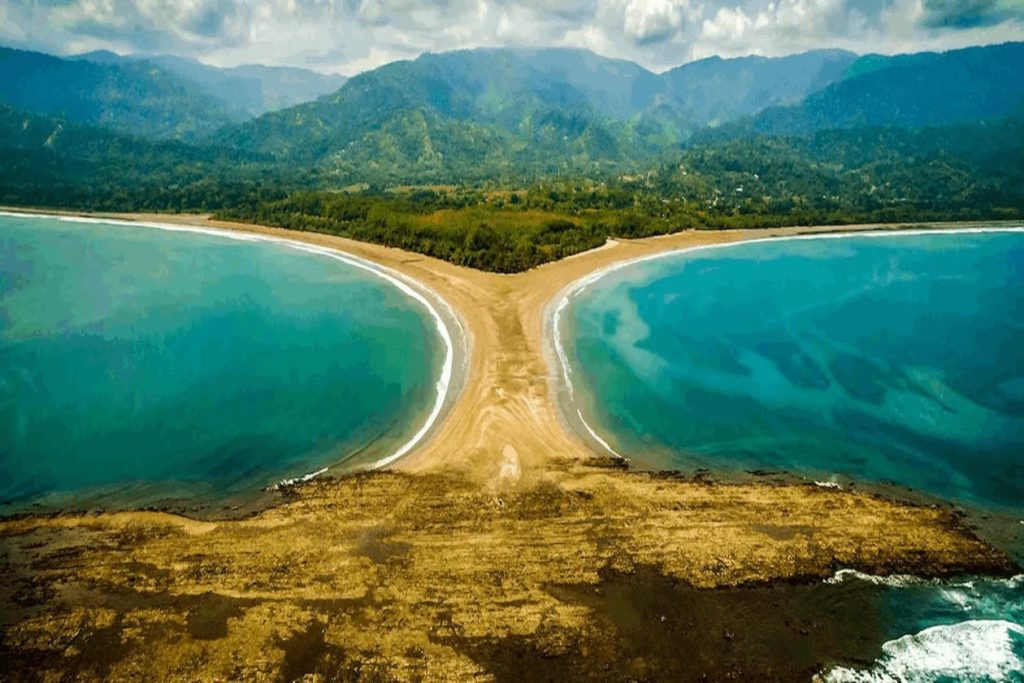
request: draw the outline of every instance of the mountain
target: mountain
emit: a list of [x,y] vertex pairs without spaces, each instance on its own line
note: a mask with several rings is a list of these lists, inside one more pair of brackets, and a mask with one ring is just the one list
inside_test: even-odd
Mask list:
[[1008,43],[1001,45],[969,48],[941,53],[924,53],[892,56],[868,55],[850,64],[844,78],[808,95],[802,102],[794,106],[770,108],[723,132],[730,137],[740,137],[754,133],[781,135],[799,135],[827,129],[883,126],[916,127],[994,121],[1024,113],[1024,43]]
[[134,136],[106,128],[71,122],[28,112],[0,104],[0,188],[0,204],[22,204],[57,207],[87,207],[94,210],[116,210],[130,207],[142,210],[176,210],[213,208],[280,196],[300,184],[310,184],[301,175],[273,167],[268,159],[216,147],[191,145],[173,140],[158,140]]
[[254,67],[220,69],[177,57],[125,57],[99,51],[72,61],[6,50],[10,78],[0,85],[0,99],[19,107],[83,123],[104,125],[130,133],[216,145],[273,158],[283,168],[308,168],[339,183],[354,179],[385,183],[424,182],[528,181],[549,175],[597,175],[628,172],[677,155],[694,134],[697,142],[761,134],[799,135],[830,128],[944,125],[994,120],[1024,111],[1024,44],[1011,44],[941,53],[861,57],[839,50],[820,50],[779,58],[703,59],[657,75],[630,61],[606,58],[579,49],[478,49],[423,55],[414,60],[394,62],[358,75],[327,95],[252,118],[253,114],[294,99],[315,97],[343,80],[300,70]]
[[209,94],[223,101],[225,105],[243,111],[251,117],[313,100],[335,91],[345,83],[346,77],[334,74],[323,74],[300,68],[248,65],[221,69],[195,60],[166,55],[152,56],[120,55],[107,51],[97,51],[78,55],[76,59],[105,64],[117,64],[147,62],[201,87]]
[[[361,73],[327,96],[250,119],[246,110],[226,110],[228,100],[239,106],[261,106],[253,88],[263,70],[255,67],[224,70],[177,58],[140,59],[95,52],[75,61],[9,50],[0,54],[0,100],[71,123],[99,125],[133,134],[175,139],[216,149],[229,176],[232,156],[258,161],[260,172],[291,178],[314,178],[317,186],[492,183],[523,186],[555,175],[607,179],[678,161],[686,148],[710,142],[783,136],[803,136],[830,129],[920,128],[928,126],[978,125],[1024,114],[1024,43],[936,53],[858,58],[843,51],[816,51],[780,58],[705,59],[657,75],[634,63],[572,49],[479,49],[424,55]],[[279,80],[292,71],[269,69]],[[1005,134],[1006,128],[992,127],[993,134]]]
[[715,125],[756,113],[770,106],[796,104],[811,93],[845,77],[848,69],[858,59],[856,54],[840,50],[817,50],[784,57],[770,58],[755,56],[732,59],[712,57],[680,66],[662,74],[671,100],[685,118],[699,127]]
[[223,70],[234,79],[254,80],[260,83],[262,96],[260,107],[251,109],[253,114],[260,114],[314,100],[322,96],[333,92],[342,87],[349,78],[338,74],[323,74],[305,69],[286,67],[274,67],[257,65],[245,65]]
[[603,171],[672,152],[689,134],[713,121],[735,119],[771,104],[800,100],[808,91],[838,79],[855,56],[840,51],[821,51],[780,59],[707,60],[657,75],[629,61],[606,58],[578,49],[478,49],[423,55],[416,60],[391,63],[352,78],[341,90],[317,101],[270,114],[231,129],[220,140],[226,144],[267,151],[282,159],[313,163],[340,175],[399,167],[436,180],[502,174],[510,169],[530,167],[532,174]]
[[29,51],[0,48],[0,102],[18,108],[65,119],[72,122],[96,125],[143,136],[168,139],[197,140],[228,124],[240,122],[247,117],[244,113],[172,73],[147,62],[106,64],[81,60],[69,60]]
[[577,50],[497,50],[487,49],[424,55],[415,60],[395,62],[351,78],[339,91],[318,101],[275,112],[229,130],[220,141],[246,149],[262,149],[282,159],[317,164],[337,173],[401,167],[419,173],[436,173],[436,177],[478,177],[515,167],[532,166],[539,172],[600,168],[609,163],[651,155],[668,143],[656,128],[645,128],[632,118],[654,97],[660,87],[658,78],[638,65]]

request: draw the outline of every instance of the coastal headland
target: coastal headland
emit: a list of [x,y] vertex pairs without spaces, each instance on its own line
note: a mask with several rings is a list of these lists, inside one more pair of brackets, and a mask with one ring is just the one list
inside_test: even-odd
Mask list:
[[630,469],[572,430],[556,404],[560,376],[546,337],[552,302],[574,281],[615,263],[677,248],[836,229],[831,228],[685,232],[646,240],[621,241],[513,276],[482,273],[416,254],[331,236],[215,221],[203,217],[129,215],[120,219],[173,222],[269,235],[337,249],[399,272],[430,289],[453,308],[468,341],[462,389],[425,441],[386,468],[341,476],[326,475],[280,490],[276,504],[241,519],[194,519],[154,510],[21,516],[0,520],[0,656],[13,679],[362,680],[519,680],[526,669],[541,679],[806,679],[830,664],[872,660],[880,643],[869,596],[848,600],[854,612],[831,613],[808,598],[839,570],[938,577],[967,573],[1006,575],[1018,570],[1006,554],[979,539],[952,507],[895,500],[855,488],[825,488],[784,476],[752,476],[746,481],[717,482],[700,473],[660,473]]

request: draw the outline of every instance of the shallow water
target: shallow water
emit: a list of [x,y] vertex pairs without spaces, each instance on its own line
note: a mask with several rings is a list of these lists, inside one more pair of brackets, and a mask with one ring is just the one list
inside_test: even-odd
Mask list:
[[771,469],[804,472],[822,479],[890,480],[948,498],[1013,509],[1024,503],[1024,234],[1003,233],[772,241],[677,255],[625,267],[592,284],[574,298],[564,318],[565,349],[573,365],[577,397],[597,432],[618,450],[680,468]]
[[378,276],[348,264],[279,244],[125,226],[66,222],[49,218],[0,217],[0,496],[10,510],[40,501],[62,506],[223,501],[342,461],[363,462],[388,455],[420,427],[436,398],[436,383],[444,352],[434,321],[427,309]]
[[[574,400],[591,429],[615,451],[665,467],[733,472],[759,469],[784,470],[821,481],[890,481],[964,504],[978,516],[994,512],[1015,527],[1024,517],[1024,233],[1006,233],[876,236],[763,242],[683,253],[625,266],[575,292],[560,315],[560,338],[570,366]],[[899,580],[876,584],[874,579],[844,575],[843,581],[879,586],[873,596],[883,646],[874,661],[849,661],[826,672],[826,680],[930,681],[941,680],[1024,680],[1024,583],[1021,579],[930,582]],[[837,613],[852,609],[848,591],[822,593]],[[1019,529],[1002,533],[1010,552],[1022,557]]]

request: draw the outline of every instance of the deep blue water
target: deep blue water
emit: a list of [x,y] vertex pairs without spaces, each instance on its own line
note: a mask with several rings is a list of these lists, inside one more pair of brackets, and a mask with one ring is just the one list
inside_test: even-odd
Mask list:
[[428,310],[376,275],[324,256],[303,253],[284,245],[142,228],[0,216],[0,500],[21,504],[44,500],[77,505],[108,498],[124,502],[221,500],[348,459],[386,456],[418,429],[437,396],[435,388],[444,349]]
[[[559,325],[578,406],[590,426],[619,453],[667,467],[725,472],[758,469],[783,470],[820,480],[891,481],[1006,518],[1024,520],[1024,232],[772,241],[678,254],[623,267],[590,284],[571,298]],[[833,670],[834,680],[1024,680],[1024,579],[899,584],[885,588],[878,610],[889,642],[872,670]],[[842,610],[841,594],[833,608]]]

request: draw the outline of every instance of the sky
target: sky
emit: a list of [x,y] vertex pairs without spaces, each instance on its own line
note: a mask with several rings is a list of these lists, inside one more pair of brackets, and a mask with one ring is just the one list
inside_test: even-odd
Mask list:
[[817,48],[844,48],[860,53],[891,53],[946,49],[1024,39],[1024,0],[248,0],[1,0],[0,5],[0,45],[70,55],[102,48],[120,53],[169,54],[194,58],[220,67],[251,63],[297,66],[350,75],[399,59],[413,58],[422,53],[477,47],[582,47],[606,56],[631,59],[656,72],[706,56],[781,55]]

